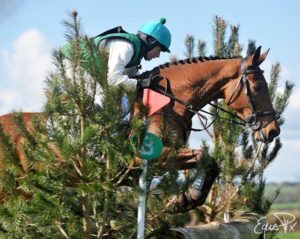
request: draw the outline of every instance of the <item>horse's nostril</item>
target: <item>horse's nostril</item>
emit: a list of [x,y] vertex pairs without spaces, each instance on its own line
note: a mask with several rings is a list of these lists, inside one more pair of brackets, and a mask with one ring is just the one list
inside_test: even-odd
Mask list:
[[272,131],[271,129],[268,135],[268,141],[272,141],[273,139],[279,135],[279,130],[272,129]]

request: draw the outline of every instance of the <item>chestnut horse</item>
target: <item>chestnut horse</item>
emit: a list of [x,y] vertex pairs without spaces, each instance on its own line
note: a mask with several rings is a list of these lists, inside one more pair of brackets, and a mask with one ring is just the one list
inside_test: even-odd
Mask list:
[[280,132],[276,112],[275,112],[269,95],[268,86],[264,77],[263,72],[259,67],[267,56],[268,51],[260,55],[261,47],[258,47],[254,54],[245,58],[222,59],[220,58],[196,58],[168,63],[155,68],[151,71],[143,73],[140,77],[141,79],[145,78],[152,77],[152,81],[151,88],[171,98],[171,103],[166,106],[158,112],[150,117],[150,122],[148,127],[148,131],[156,135],[162,139],[164,147],[162,155],[158,160],[159,166],[165,168],[171,167],[179,169],[188,169],[195,168],[199,162],[204,164],[205,176],[200,186],[192,186],[188,192],[183,193],[177,198],[177,202],[173,206],[172,212],[181,212],[189,210],[203,204],[218,173],[218,167],[214,159],[210,158],[205,159],[205,162],[200,162],[201,154],[201,150],[183,148],[176,150],[176,156],[169,157],[170,152],[174,151],[174,145],[184,145],[188,137],[191,126],[192,117],[207,104],[218,99],[223,98],[228,106],[230,108],[236,112],[236,117],[241,124],[248,126],[254,131],[256,139],[266,142],[271,142]]
[[[259,67],[267,56],[268,51],[260,55],[260,46],[254,54],[246,58],[234,58],[230,59],[212,58],[196,58],[167,63],[144,73],[138,77],[140,79],[152,77],[151,89],[166,95],[171,98],[171,102],[149,118],[149,122],[148,131],[156,135],[162,139],[164,147],[162,155],[156,162],[161,168],[166,169],[172,167],[180,170],[195,168],[198,164],[205,165],[203,168],[205,175],[200,186],[192,186],[188,191],[181,194],[175,203],[172,212],[181,212],[189,210],[203,204],[215,179],[218,175],[219,171],[218,167],[214,159],[207,157],[205,159],[201,158],[202,151],[198,149],[180,148],[187,141],[191,125],[192,118],[199,110],[212,101],[223,98],[229,107],[236,112],[236,116],[241,124],[250,126],[256,135],[256,139],[266,142],[271,142],[280,132],[275,112],[272,105],[268,90],[268,87],[262,71]],[[14,135],[12,128],[13,127],[9,121],[10,115],[0,116],[0,121],[4,127],[4,131],[13,137],[17,144],[21,139]],[[25,124],[30,124],[30,118],[41,113],[24,113]],[[178,148],[175,156],[174,153],[174,148]],[[135,106],[135,115],[139,112]],[[141,91],[138,91],[138,95],[141,96]],[[140,159],[135,162],[140,163]]]

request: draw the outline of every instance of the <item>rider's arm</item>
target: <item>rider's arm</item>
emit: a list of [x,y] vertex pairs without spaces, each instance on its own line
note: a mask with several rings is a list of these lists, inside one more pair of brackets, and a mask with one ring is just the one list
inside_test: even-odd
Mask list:
[[134,53],[134,49],[132,44],[124,40],[116,39],[109,41],[108,48],[109,55],[108,66],[108,83],[109,85],[113,85],[126,84],[124,85],[135,87],[137,83],[137,81],[133,79],[130,79],[127,74],[128,74],[126,69],[125,68],[126,66],[130,61]]

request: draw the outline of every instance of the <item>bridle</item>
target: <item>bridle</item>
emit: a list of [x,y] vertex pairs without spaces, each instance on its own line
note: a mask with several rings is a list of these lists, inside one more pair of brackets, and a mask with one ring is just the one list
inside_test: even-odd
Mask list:
[[[216,108],[216,115],[210,112],[194,106],[191,104],[176,97],[168,92],[169,80],[165,78],[160,75],[156,75],[152,77],[152,79],[158,77],[167,81],[166,88],[164,89],[159,88],[155,87],[153,90],[164,95],[168,97],[172,100],[182,105],[188,109],[191,113],[197,114],[200,120],[202,122],[201,118],[205,120],[206,122],[202,129],[190,129],[196,131],[201,131],[205,130],[211,126],[216,119],[221,119],[239,125],[251,127],[250,128],[255,131],[258,131],[265,127],[274,119],[279,119],[281,115],[273,111],[257,111],[254,102],[253,97],[251,93],[249,82],[247,78],[248,74],[263,73],[264,71],[260,69],[247,69],[246,63],[246,59],[242,57],[241,64],[241,71],[242,75],[236,85],[235,89],[232,94],[228,102],[232,102],[232,99],[236,92],[238,87],[243,86],[247,100],[250,108],[252,112],[251,115],[244,119],[238,116],[237,113],[233,113],[219,106],[219,104],[209,103],[212,107]],[[262,124],[259,118],[270,115],[274,117],[271,120]],[[206,116],[198,112],[201,112],[213,116],[214,118],[211,123],[207,124],[207,120]],[[226,118],[219,115],[219,110],[224,112],[232,118]]]
[[[259,69],[247,69],[246,64],[246,59],[242,57],[241,66],[241,70],[242,74],[241,78],[237,84],[238,86],[242,82],[244,87],[245,93],[248,103],[249,106],[252,112],[250,116],[246,117],[244,120],[247,126],[251,128],[252,130],[257,131],[258,131],[265,127],[274,119],[277,119],[281,116],[274,111],[257,111],[257,110],[254,103],[253,97],[251,93],[249,82],[248,78],[247,80],[247,75],[252,74],[259,73],[263,73],[264,71],[258,68]],[[265,116],[269,116],[269,115],[273,116],[272,120],[263,124],[261,123],[260,118]],[[233,94],[235,93],[234,91]]]

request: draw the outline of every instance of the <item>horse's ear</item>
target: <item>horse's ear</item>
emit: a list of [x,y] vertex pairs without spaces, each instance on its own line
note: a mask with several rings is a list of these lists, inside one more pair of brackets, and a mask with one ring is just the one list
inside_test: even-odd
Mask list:
[[268,50],[262,54],[261,55],[259,58],[258,63],[259,61],[259,65],[265,60],[269,52],[270,48]]
[[254,65],[259,66],[266,58],[270,49],[269,49],[261,55],[260,54],[261,50],[261,46],[260,46],[255,50],[252,60],[252,65]]

